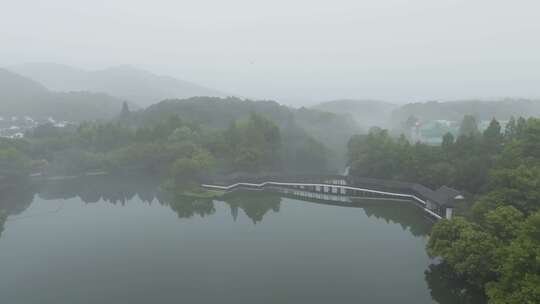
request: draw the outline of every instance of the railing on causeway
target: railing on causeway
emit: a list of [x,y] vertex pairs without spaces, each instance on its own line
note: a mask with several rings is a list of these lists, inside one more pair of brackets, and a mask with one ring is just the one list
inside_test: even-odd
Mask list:
[[261,176],[239,177],[218,182],[209,182],[202,185],[203,188],[230,191],[241,188],[250,189],[282,188],[295,189],[317,193],[350,196],[370,194],[374,195],[378,197],[405,199],[419,203],[427,213],[436,218],[441,219],[442,215],[428,208],[427,198],[434,191],[419,184],[368,178],[361,178],[339,175],[310,175],[306,176]]

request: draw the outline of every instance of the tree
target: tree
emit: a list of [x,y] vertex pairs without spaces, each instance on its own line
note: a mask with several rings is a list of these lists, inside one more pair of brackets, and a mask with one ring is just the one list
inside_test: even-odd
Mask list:
[[17,149],[13,147],[6,148],[0,148],[0,176],[8,177],[10,178],[21,177],[26,173],[29,166],[29,161],[23,153]]
[[251,170],[258,170],[271,167],[276,164],[279,158],[279,150],[281,146],[281,138],[280,129],[271,121],[260,115],[252,112],[248,119],[244,121],[237,121],[230,126],[225,135],[230,147],[231,158],[236,165],[244,169]]
[[502,205],[510,205],[514,207],[527,215],[540,209],[540,190],[538,186],[540,183],[540,167],[528,167],[523,165],[515,169],[500,169],[492,171],[490,180],[490,187],[492,190],[479,200],[473,207],[473,211],[479,218],[486,212]]
[[299,146],[296,150],[294,161],[294,169],[305,172],[318,172],[325,171],[327,166],[327,155],[328,153],[326,148],[324,145],[312,138],[309,138]]
[[447,263],[443,262],[436,264],[431,264],[425,272],[425,280],[429,287],[431,296],[436,303],[445,304],[473,304],[486,303],[487,301],[485,296],[482,290],[470,285],[454,272],[452,268]]
[[409,130],[417,125],[417,124],[420,120],[415,116],[414,115],[410,115],[407,119],[405,123],[405,125]]
[[478,288],[483,288],[484,284],[493,280],[495,276],[496,260],[495,252],[498,245],[496,239],[492,236],[473,224],[460,217],[455,217],[450,220],[440,220],[434,227],[431,236],[427,245],[427,251],[430,256],[443,258],[452,268],[457,274],[461,276],[468,282]]
[[181,126],[183,127],[176,128],[168,138],[169,141],[178,142],[195,141],[199,138],[198,133],[187,126]]
[[515,136],[518,138],[520,138],[524,132],[527,126],[527,122],[525,118],[521,117],[519,117],[516,124],[516,129]]
[[493,118],[490,123],[488,127],[483,133],[483,137],[485,141],[488,148],[493,149],[498,149],[498,146],[502,143],[503,137],[501,133],[501,127],[499,122],[494,118]]
[[511,116],[508,122],[505,127],[505,130],[504,135],[507,140],[511,140],[515,138],[517,130],[516,121],[514,117],[515,116]]
[[501,256],[498,271],[500,274],[500,279],[496,281],[488,283],[486,287],[486,292],[489,297],[489,303],[504,304],[540,303],[540,211],[529,217],[521,226],[518,236],[506,247],[501,250]]
[[400,156],[401,148],[396,140],[390,137],[387,130],[373,127],[367,137],[355,137],[349,144],[349,148],[354,148],[355,150],[348,153],[355,158],[350,159],[353,176],[354,175],[367,176],[379,178],[391,178],[397,173],[400,168],[401,161]]
[[419,126],[420,122],[420,121],[416,116],[412,115],[410,115],[404,123],[405,131],[406,129],[406,134],[410,137],[414,136],[414,129]]
[[471,115],[465,115],[460,126],[459,131],[459,135],[462,136],[475,136],[479,134],[480,133],[478,127],[475,117]]
[[455,139],[452,133],[448,132],[443,136],[443,140],[441,145],[443,149],[443,150],[448,151],[450,147],[454,144]]
[[521,141],[520,142],[523,154],[522,156],[535,159],[540,159],[540,119],[530,118],[527,122],[525,127],[520,133],[520,137]]
[[490,234],[496,237],[500,240],[504,242],[509,242],[514,239],[517,235],[524,219],[524,214],[512,206],[500,206],[495,209],[488,212],[485,214],[483,225]]
[[196,179],[202,173],[207,170],[211,167],[214,160],[212,156],[208,151],[201,149],[197,148],[189,155],[184,156],[176,159],[172,165],[171,173],[175,180],[177,184],[181,184],[187,181]]
[[120,114],[120,118],[123,119],[127,118],[129,115],[130,114],[130,110],[128,105],[126,101],[124,101],[122,107],[121,113]]
[[454,168],[455,166],[454,184],[458,189],[462,189],[472,193],[481,193],[487,183],[489,175],[490,165],[490,160],[485,157],[485,155],[474,154],[470,155],[465,154],[461,154],[461,157],[453,160]]

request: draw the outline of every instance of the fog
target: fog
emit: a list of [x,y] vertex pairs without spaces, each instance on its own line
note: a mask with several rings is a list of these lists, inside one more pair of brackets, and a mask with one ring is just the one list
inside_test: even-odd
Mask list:
[[441,304],[540,303],[540,82],[540,0],[146,0],[0,0],[0,293],[3,303],[48,304],[108,303],[235,303],[325,304],[330,303]]
[[458,1],[352,0],[319,1],[309,0],[285,1],[212,0],[184,1],[161,0],[147,1],[112,0],[106,1],[55,0],[42,1],[10,0],[0,3],[0,66],[31,62],[54,62],[87,69],[98,69],[121,64],[131,64],[158,74],[169,75],[222,91],[245,97],[273,99],[290,104],[312,104],[318,101],[341,98],[373,98],[398,103],[439,99],[510,97],[540,97],[540,88],[537,84],[540,74],[540,22],[538,18],[539,1],[462,0]]

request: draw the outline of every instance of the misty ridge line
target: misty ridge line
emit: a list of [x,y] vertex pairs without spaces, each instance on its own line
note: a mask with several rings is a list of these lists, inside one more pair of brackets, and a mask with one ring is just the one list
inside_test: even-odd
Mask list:
[[[110,120],[117,116],[126,101],[132,111],[146,109],[164,102],[174,101],[191,103],[193,97],[209,97],[213,101],[225,100],[231,98],[249,103],[264,102],[233,95],[168,76],[160,76],[133,66],[124,65],[91,71],[55,63],[28,63],[17,65],[12,65],[6,69],[0,69],[0,116],[28,116],[42,121],[50,117],[60,121],[78,122],[92,120]],[[540,116],[540,100],[520,98],[501,98],[490,100],[472,99],[466,100],[415,102],[402,105],[374,99],[345,99],[322,102],[311,106],[291,106],[275,102],[292,109],[300,110],[305,108],[344,117],[345,121],[352,121],[356,126],[352,129],[365,131],[374,126],[390,129],[396,134],[409,131],[406,121],[414,118],[421,122],[442,121],[459,122],[466,115],[474,115],[480,122],[496,118],[503,121],[513,117],[521,117]],[[204,102],[197,107],[205,107]]]
[[[169,75],[159,75],[131,64],[124,64],[98,69],[85,69],[57,63],[36,62],[10,65],[3,67],[5,69],[33,80],[41,84],[50,90],[60,92],[73,92],[86,91],[98,93],[103,93],[132,102],[136,106],[145,107],[167,99],[180,99],[203,96],[214,97],[235,97],[253,100],[267,100],[260,98],[222,91],[218,89],[208,87],[186,80],[181,80]],[[431,99],[396,103],[379,99],[363,98],[345,98],[326,101],[322,100],[317,103],[299,101],[292,104],[275,100],[281,104],[296,107],[310,106],[315,107],[326,102],[341,101],[365,103],[373,102],[395,107],[411,104],[438,102],[461,102],[465,101],[486,102],[512,100],[539,100],[540,98],[512,96],[503,96],[499,97],[482,97],[442,100]],[[125,92],[129,89],[141,92]]]
[[124,99],[141,107],[146,107],[166,99],[175,98],[186,98],[197,96],[225,97],[232,95],[197,84],[167,76],[157,75],[131,65],[120,65],[97,70],[88,70],[55,63],[26,63],[28,64],[12,65],[6,68],[8,70],[36,81],[51,90],[61,92],[80,91],[101,92],[117,98]]

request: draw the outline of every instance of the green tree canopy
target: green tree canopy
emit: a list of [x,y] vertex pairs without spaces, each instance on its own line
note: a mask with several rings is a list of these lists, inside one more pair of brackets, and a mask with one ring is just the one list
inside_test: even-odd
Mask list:
[[465,115],[461,123],[459,130],[459,135],[462,136],[475,136],[479,134],[480,134],[476,120],[474,116],[470,115]]

